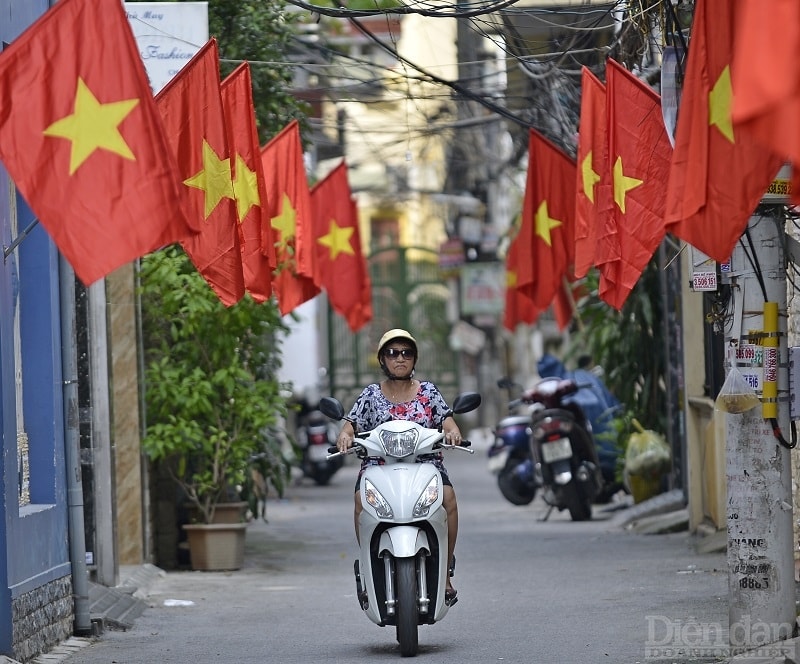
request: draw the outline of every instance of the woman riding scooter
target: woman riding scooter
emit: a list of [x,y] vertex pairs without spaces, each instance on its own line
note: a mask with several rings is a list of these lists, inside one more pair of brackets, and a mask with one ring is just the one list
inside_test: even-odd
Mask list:
[[[417,342],[411,334],[405,330],[396,328],[386,332],[378,343],[377,358],[385,377],[381,382],[368,385],[357,398],[348,416],[355,424],[356,430],[349,420],[345,423],[337,439],[337,447],[341,453],[352,447],[356,431],[369,431],[386,422],[393,420],[408,420],[430,428],[442,426],[447,444],[461,446],[462,436],[446,402],[436,386],[432,382],[413,379],[418,355]],[[451,570],[454,565],[454,549],[457,537],[458,513],[455,493],[440,453],[432,454],[425,461],[436,464],[441,474],[444,487],[443,503],[447,514],[448,536],[448,558]],[[362,463],[355,489],[355,507],[354,516],[356,536],[359,540],[358,523],[362,508],[359,489],[362,474],[366,468],[378,462],[367,457]],[[446,595],[448,604],[455,604],[457,594],[448,577]]]

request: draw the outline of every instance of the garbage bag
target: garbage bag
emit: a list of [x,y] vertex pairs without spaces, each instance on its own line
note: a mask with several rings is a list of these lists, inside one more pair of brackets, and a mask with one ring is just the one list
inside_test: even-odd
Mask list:
[[671,453],[669,445],[663,436],[652,430],[646,430],[634,419],[634,425],[637,429],[628,439],[625,458],[625,474],[637,476],[654,475],[668,472],[671,461]]

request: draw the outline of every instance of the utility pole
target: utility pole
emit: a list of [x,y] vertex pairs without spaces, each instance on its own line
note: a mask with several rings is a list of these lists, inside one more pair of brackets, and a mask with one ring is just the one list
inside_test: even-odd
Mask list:
[[795,597],[792,506],[789,423],[786,273],[783,206],[766,199],[749,221],[747,229],[733,253],[730,266],[731,299],[729,309],[733,322],[726,330],[727,372],[735,367],[754,392],[748,395],[746,390],[726,391],[727,379],[716,406],[726,413],[726,452],[729,603],[729,643],[733,651],[750,650],[795,636]]

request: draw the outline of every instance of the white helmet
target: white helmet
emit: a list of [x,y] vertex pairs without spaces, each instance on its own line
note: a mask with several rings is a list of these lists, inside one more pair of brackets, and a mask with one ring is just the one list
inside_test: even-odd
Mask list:
[[[382,357],[384,347],[394,340],[403,340],[409,342],[412,346],[414,350],[414,364],[416,364],[418,349],[416,339],[407,331],[400,328],[395,328],[386,332],[381,338],[378,345],[377,354],[378,361],[383,371],[389,379],[396,379],[396,377],[390,373]],[[412,369],[411,375],[414,374]]]

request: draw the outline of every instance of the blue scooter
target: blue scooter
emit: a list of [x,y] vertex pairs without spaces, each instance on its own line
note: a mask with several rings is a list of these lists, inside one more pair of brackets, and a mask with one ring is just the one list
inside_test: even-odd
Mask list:
[[[497,475],[497,483],[503,497],[514,505],[526,505],[532,502],[535,497],[538,486],[534,476],[534,466],[531,451],[531,419],[529,414],[519,414],[523,404],[518,398],[509,402],[509,415],[500,420],[494,430],[495,439],[488,451],[488,469]],[[498,383],[499,387],[509,389],[516,387],[509,379],[501,379]]]

